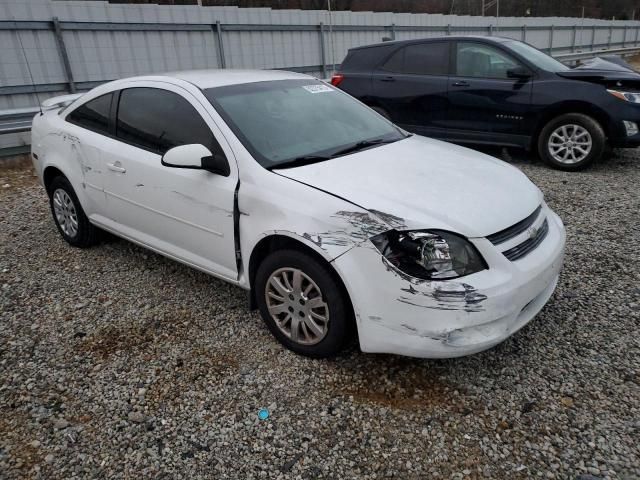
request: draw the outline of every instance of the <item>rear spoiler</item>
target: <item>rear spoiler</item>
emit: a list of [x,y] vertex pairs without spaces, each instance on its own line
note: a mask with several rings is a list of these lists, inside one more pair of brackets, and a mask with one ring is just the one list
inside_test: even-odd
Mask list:
[[50,110],[57,109],[65,107],[69,105],[79,98],[85,94],[83,93],[77,93],[75,94],[71,94],[53,97],[45,100],[41,103],[42,110]]

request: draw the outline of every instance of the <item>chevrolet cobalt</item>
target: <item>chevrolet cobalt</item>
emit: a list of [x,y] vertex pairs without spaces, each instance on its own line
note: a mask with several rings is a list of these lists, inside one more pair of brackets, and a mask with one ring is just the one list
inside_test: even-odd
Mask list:
[[561,219],[546,205],[541,192],[519,170],[499,160],[462,147],[407,133],[342,91],[306,75],[284,72],[223,70],[189,72],[124,79],[102,85],[85,94],[47,99],[32,125],[32,154],[34,166],[49,197],[53,218],[62,237],[72,246],[87,247],[95,244],[104,230],[248,290],[251,307],[257,307],[271,332],[286,348],[311,357],[334,356],[355,336],[364,352],[383,352],[430,358],[462,356],[490,348],[519,330],[539,312],[555,290],[563,258],[565,234]]

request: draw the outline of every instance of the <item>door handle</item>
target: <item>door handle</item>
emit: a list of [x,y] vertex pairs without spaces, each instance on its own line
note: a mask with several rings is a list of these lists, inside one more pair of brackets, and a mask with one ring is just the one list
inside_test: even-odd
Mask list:
[[469,86],[469,83],[465,81],[456,81],[452,83],[452,86],[459,87],[465,87]]
[[392,76],[386,76],[381,79],[381,81],[386,82],[395,82],[395,78]]
[[127,170],[123,167],[122,167],[120,162],[116,162],[114,163],[108,163],[107,166],[110,170],[121,173],[125,173],[126,171]]

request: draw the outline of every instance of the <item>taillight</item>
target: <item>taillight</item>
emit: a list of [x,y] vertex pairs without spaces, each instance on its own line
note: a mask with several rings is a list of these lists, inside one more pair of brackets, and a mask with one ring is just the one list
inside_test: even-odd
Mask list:
[[330,82],[332,85],[337,87],[343,80],[344,79],[344,75],[342,74],[334,74],[331,79],[331,82]]

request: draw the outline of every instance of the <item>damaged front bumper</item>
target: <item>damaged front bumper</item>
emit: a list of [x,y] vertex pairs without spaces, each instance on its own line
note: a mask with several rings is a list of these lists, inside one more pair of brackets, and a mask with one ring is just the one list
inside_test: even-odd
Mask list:
[[557,215],[545,207],[549,228],[548,234],[538,247],[522,258],[512,262],[485,238],[469,239],[474,243],[489,265],[489,269],[456,280],[440,281],[428,281],[409,277],[391,267],[370,242],[364,242],[336,259],[333,264],[345,280],[356,314],[360,346],[363,352],[390,353],[423,358],[447,358],[468,355],[487,349],[501,342],[527,324],[544,306],[556,287],[563,259],[565,240],[564,226]]

